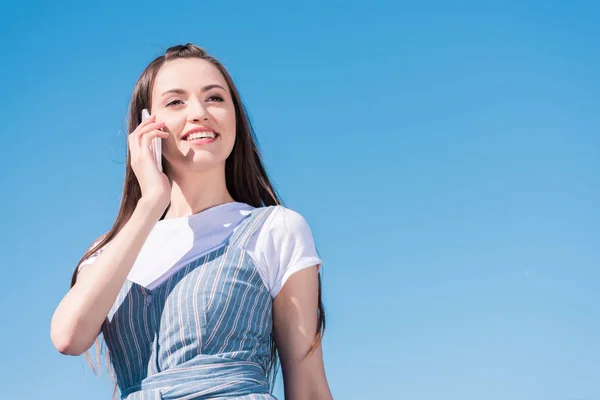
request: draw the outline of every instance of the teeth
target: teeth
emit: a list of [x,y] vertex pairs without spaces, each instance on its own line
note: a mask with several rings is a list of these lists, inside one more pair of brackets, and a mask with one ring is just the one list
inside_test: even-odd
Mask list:
[[188,136],[186,140],[190,141],[198,139],[212,139],[216,137],[216,134],[212,132],[196,132],[198,133],[193,133]]

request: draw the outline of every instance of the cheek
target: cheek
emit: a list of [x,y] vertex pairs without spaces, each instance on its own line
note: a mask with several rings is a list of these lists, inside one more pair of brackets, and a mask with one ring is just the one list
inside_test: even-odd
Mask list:
[[224,108],[222,109],[218,109],[213,112],[213,116],[218,123],[221,128],[226,133],[230,135],[234,135],[236,126],[235,109]]
[[176,146],[177,139],[181,134],[185,128],[185,120],[171,116],[167,116],[160,118],[157,114],[157,121],[165,122],[166,126],[162,129],[169,133],[169,138],[163,141],[163,148],[166,147]]
[[165,130],[176,134],[180,134],[183,130],[185,128],[186,122],[184,118],[179,117],[171,115],[167,115],[162,118],[157,115],[157,121],[163,122],[167,125]]

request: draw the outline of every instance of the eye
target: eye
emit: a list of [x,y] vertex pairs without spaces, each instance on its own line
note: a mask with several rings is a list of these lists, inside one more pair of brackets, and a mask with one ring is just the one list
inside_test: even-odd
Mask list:
[[224,100],[222,96],[216,94],[211,96],[206,100],[211,101],[223,102]]
[[175,105],[183,104],[184,103],[180,100],[175,100],[168,102],[166,105],[166,107],[171,107]]

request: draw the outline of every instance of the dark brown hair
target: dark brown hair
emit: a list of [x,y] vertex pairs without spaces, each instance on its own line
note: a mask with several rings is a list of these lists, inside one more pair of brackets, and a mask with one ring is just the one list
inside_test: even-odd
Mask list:
[[[232,152],[226,161],[225,172],[227,188],[235,201],[246,203],[255,207],[279,205],[281,202],[271,184],[261,160],[254,131],[248,118],[246,110],[231,77],[223,65],[201,48],[192,44],[173,46],[166,50],[165,55],[157,58],[149,64],[138,79],[134,88],[129,109],[128,134],[132,133],[141,122],[141,111],[145,108],[150,110],[152,89],[156,77],[162,66],[169,61],[178,59],[197,58],[209,62],[219,70],[228,84],[235,108],[236,126],[236,138]],[[130,155],[127,151],[125,178],[121,202],[117,217],[111,229],[104,235],[86,252],[79,262],[72,276],[71,287],[75,285],[80,264],[89,257],[112,240],[130,219],[141,196],[141,190],[130,163]],[[321,292],[321,278],[319,275],[318,286],[318,325],[308,356],[318,348],[325,330],[325,315]],[[277,373],[277,352],[273,335],[271,333],[271,357],[268,367],[268,376],[271,380],[271,390]],[[97,339],[96,344],[96,352],[99,356],[100,345]],[[100,362],[98,357],[98,368]]]

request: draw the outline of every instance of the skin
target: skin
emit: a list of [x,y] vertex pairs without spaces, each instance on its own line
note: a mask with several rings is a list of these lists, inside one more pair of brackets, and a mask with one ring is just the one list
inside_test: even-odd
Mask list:
[[[69,291],[58,306],[51,323],[51,340],[62,354],[79,355],[89,349],[100,332],[101,326],[153,226],[167,209],[166,218],[174,218],[191,215],[220,204],[234,201],[227,189],[225,178],[225,162],[232,150],[236,137],[235,109],[226,81],[216,67],[201,59],[178,59],[165,64],[158,73],[152,90],[151,117],[140,125],[128,138],[132,167],[140,184],[142,195],[132,217],[96,260],[93,268],[83,268],[74,287]],[[296,273],[289,279],[273,301],[273,312],[275,339],[281,361],[286,399],[297,400],[333,399],[325,375],[321,346],[306,358],[316,332],[318,303],[318,272],[316,266]],[[200,126],[211,128],[219,134],[214,142],[201,145],[193,145],[182,137],[185,133]],[[161,137],[164,161],[164,173],[159,172],[149,148],[152,138]]]

